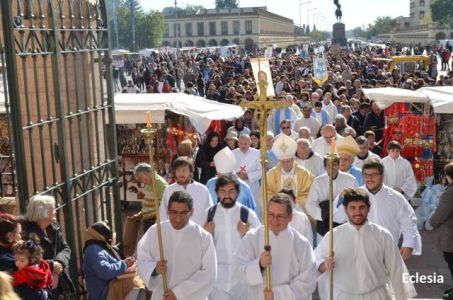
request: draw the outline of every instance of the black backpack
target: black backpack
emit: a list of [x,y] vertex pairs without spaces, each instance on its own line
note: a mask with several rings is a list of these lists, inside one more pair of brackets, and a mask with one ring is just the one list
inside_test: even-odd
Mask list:
[[[248,222],[249,209],[246,207],[241,205],[240,210],[240,219],[243,223],[247,224]],[[207,219],[207,223],[212,222],[213,219],[215,215],[218,204],[217,202],[217,204],[213,206],[209,209]]]

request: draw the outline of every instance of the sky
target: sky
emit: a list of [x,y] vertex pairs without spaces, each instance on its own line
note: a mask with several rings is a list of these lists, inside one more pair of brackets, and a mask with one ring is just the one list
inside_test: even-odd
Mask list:
[[[336,7],[332,0],[311,0],[310,3],[301,6],[298,4],[307,2],[307,0],[240,0],[240,7],[267,6],[268,10],[274,13],[293,19],[295,24],[299,24],[299,18],[301,17],[302,24],[307,24],[307,9],[314,9],[309,12],[310,26],[313,27],[313,15],[320,14],[314,18],[322,30],[331,30],[331,24],[335,22],[335,11]],[[393,17],[402,16],[409,16],[409,0],[339,0],[342,6],[343,22],[346,26],[346,30],[353,29],[357,27],[366,26],[380,16],[388,16]],[[161,11],[164,7],[174,6],[174,0],[139,0],[143,8],[146,10],[152,9]],[[188,4],[195,5],[202,5],[206,8],[215,8],[215,0],[178,0],[178,7],[184,7]],[[322,19],[329,21],[320,21]]]

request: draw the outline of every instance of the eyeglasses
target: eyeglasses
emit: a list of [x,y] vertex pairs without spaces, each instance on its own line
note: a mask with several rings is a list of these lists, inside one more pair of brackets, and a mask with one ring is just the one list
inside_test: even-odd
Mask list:
[[269,219],[277,220],[280,221],[285,220],[290,216],[286,215],[276,215],[272,213],[269,213],[268,215]]
[[169,215],[174,216],[186,216],[192,211],[181,211],[169,210]]
[[292,127],[288,126],[284,126],[280,128],[284,130],[285,129],[289,129]]
[[381,175],[381,173],[370,173],[366,174],[368,173],[363,173],[364,178],[374,178]]

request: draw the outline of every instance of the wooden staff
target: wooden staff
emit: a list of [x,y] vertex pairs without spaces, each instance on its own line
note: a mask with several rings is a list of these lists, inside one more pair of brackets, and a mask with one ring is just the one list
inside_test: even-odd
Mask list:
[[[261,70],[259,67],[258,77],[260,78],[258,83],[259,91],[260,91],[259,100],[251,101],[242,100],[239,105],[244,109],[252,108],[257,112],[259,121],[260,143],[260,150],[262,173],[261,185],[262,197],[263,218],[265,230],[264,231],[264,250],[269,251],[271,250],[269,239],[269,232],[267,191],[266,188],[267,184],[266,175],[267,153],[267,116],[274,109],[287,107],[286,101],[283,103],[275,101],[267,101],[267,90],[268,82],[264,76],[260,76]],[[266,288],[269,292],[271,289],[271,285],[270,266],[266,266]],[[260,67],[260,58],[258,58],[258,64]]]
[[[330,161],[329,192],[329,249],[330,247],[329,254],[332,258],[334,254],[333,249],[333,204],[334,200],[333,191],[333,168],[335,156],[335,149],[336,141],[334,136],[331,141]],[[330,300],[333,300],[333,269],[329,270],[330,288]]]
[[[157,179],[154,161],[154,137],[158,130],[151,126],[151,113],[149,110],[146,114],[146,128],[141,130],[142,135],[143,134],[146,143],[148,147],[149,159],[153,174],[152,177],[152,185],[154,197],[154,207],[156,215],[156,222],[158,242],[159,247],[160,261],[165,261],[163,247],[160,217],[158,200],[156,184]],[[167,280],[166,271],[162,273],[163,285],[164,292],[168,292]]]

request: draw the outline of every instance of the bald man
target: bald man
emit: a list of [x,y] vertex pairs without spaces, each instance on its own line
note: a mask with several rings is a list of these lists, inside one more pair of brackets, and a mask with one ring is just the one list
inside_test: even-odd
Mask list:
[[321,137],[318,138],[313,142],[312,147],[313,151],[323,157],[327,154],[330,154],[330,150],[332,138],[334,137],[338,140],[343,138],[339,135],[337,133],[334,126],[330,125],[325,125],[321,130]]
[[249,134],[240,134],[238,144],[240,146],[232,151],[236,159],[235,171],[239,178],[246,182],[249,185],[255,200],[256,199],[261,199],[261,193],[260,182],[262,173],[261,169],[260,158],[260,151],[251,147],[251,140]]

